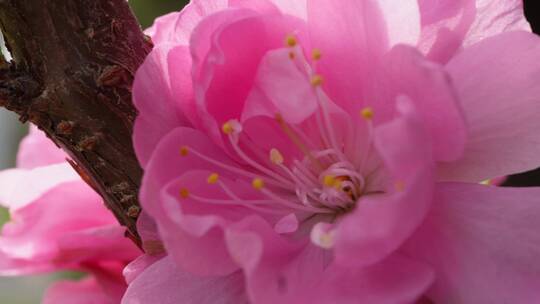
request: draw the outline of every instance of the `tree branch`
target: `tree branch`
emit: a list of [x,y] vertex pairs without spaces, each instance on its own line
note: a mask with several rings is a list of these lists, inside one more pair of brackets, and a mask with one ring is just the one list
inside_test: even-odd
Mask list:
[[136,111],[131,101],[130,89],[135,71],[145,58],[151,47],[125,0],[0,0],[0,27],[13,58],[13,62],[0,64],[0,105],[19,114],[21,121],[30,121],[46,132],[49,137],[70,155],[72,163],[79,173],[103,198],[109,209],[113,211],[119,222],[127,227],[131,237],[138,242],[135,224],[139,211],[138,194],[142,172],[133,151],[131,137]]

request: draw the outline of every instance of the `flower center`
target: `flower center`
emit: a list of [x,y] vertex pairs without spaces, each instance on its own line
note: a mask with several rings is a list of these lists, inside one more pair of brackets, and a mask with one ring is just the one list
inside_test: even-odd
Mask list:
[[[285,136],[303,157],[291,159],[286,159],[279,149],[273,148],[266,152],[261,152],[248,136],[241,136],[243,132],[243,125],[236,119],[229,120],[222,125],[222,130],[234,155],[249,167],[230,165],[202,153],[190,147],[182,147],[179,154],[185,157],[190,153],[220,168],[236,175],[251,179],[251,186],[265,197],[257,200],[241,198],[225,183],[220,180],[218,173],[211,173],[207,180],[209,184],[220,186],[228,198],[224,199],[211,199],[195,194],[191,194],[185,189],[181,189],[181,197],[190,198],[207,203],[242,205],[260,212],[280,215],[306,211],[309,214],[341,214],[353,208],[358,200],[366,191],[366,179],[362,174],[372,143],[373,128],[372,124],[373,112],[371,108],[364,108],[359,115],[367,122],[366,151],[354,151],[355,157],[347,157],[345,152],[347,145],[353,145],[353,151],[357,144],[356,131],[352,142],[338,138],[329,110],[331,105],[321,88],[323,77],[316,73],[316,63],[323,56],[317,48],[312,52],[313,65],[308,67],[309,80],[318,102],[318,109],[314,115],[314,119],[318,132],[316,143],[304,131],[299,125],[289,124],[280,113],[275,115],[275,120]],[[298,43],[293,36],[287,36],[285,45],[290,47],[291,61],[299,57]],[[356,122],[347,119],[349,133]],[[361,155],[359,160],[357,154]]]
[[[180,154],[184,158],[191,154],[213,164],[217,167],[234,174],[251,179],[251,186],[263,194],[266,199],[250,200],[241,198],[221,180],[219,174],[215,172],[210,174],[207,179],[208,184],[220,186],[230,199],[222,200],[210,199],[187,192],[187,189],[181,189],[181,197],[187,197],[207,203],[232,204],[247,206],[256,210],[268,213],[281,214],[293,212],[306,212],[316,214],[338,214],[343,213],[353,208],[358,199],[364,194],[366,183],[364,176],[360,173],[366,157],[356,162],[348,159],[343,151],[343,147],[339,150],[335,136],[328,132],[324,125],[318,126],[331,137],[321,136],[323,145],[316,149],[307,136],[299,127],[288,124],[278,113],[276,120],[281,127],[285,136],[289,138],[291,143],[303,154],[303,159],[291,159],[286,162],[285,156],[276,148],[270,149],[267,153],[267,157],[257,157],[256,145],[247,137],[241,137],[243,129],[239,121],[231,120],[222,125],[222,129],[235,156],[250,167],[230,165],[209,156],[191,147],[181,147]],[[363,115],[371,126],[372,110],[366,109],[371,115]]]

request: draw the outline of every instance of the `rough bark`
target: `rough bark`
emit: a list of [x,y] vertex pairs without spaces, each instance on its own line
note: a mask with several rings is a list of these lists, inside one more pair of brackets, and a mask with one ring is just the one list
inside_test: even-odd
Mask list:
[[132,104],[130,89],[135,71],[145,58],[151,47],[125,0],[0,0],[0,26],[14,60],[10,63],[0,62],[0,105],[19,114],[21,121],[30,121],[46,132],[51,139],[68,153],[72,159],[71,163],[84,179],[103,197],[106,204],[122,224],[128,228],[130,237],[138,241],[135,223],[139,211],[138,194],[142,172],[133,151],[131,137],[136,110]]

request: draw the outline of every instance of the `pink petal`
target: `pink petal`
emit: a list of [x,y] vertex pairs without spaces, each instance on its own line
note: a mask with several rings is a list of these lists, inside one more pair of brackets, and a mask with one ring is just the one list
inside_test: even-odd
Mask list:
[[540,195],[540,188],[508,188],[492,187],[475,184],[442,183],[437,186],[434,205],[425,223],[409,241],[404,250],[409,256],[426,261],[436,269],[436,282],[429,294],[435,303],[491,303],[495,304],[512,303],[535,303],[540,301],[540,264],[538,260],[540,253],[540,221],[540,205],[538,199]]
[[57,246],[58,246],[60,253],[56,260],[69,260],[70,262],[99,261],[130,261],[136,258],[142,253],[131,240],[125,236],[126,229],[116,223],[106,226],[102,226],[71,232],[66,230],[65,234],[59,237]]
[[196,101],[198,113],[201,113],[202,129],[206,130],[216,142],[220,143],[222,139],[219,129],[220,127],[215,120],[210,114],[206,106],[205,97],[206,91],[210,85],[213,77],[213,65],[207,66],[206,61],[217,63],[224,60],[217,60],[216,56],[208,56],[215,43],[215,37],[227,26],[241,20],[258,15],[255,11],[243,9],[231,9],[218,12],[202,20],[198,26],[194,29],[190,43],[190,49],[193,60],[193,65],[192,69],[196,95],[197,97]]
[[422,28],[421,38],[419,42],[418,46],[427,57],[431,60],[442,63],[448,62],[462,46],[466,35],[475,18],[476,13],[475,0],[441,0],[437,1],[427,0],[419,0],[419,4],[421,12]]
[[[188,171],[166,187],[163,192],[162,199],[168,219],[159,221],[160,233],[168,252],[182,268],[194,273],[204,275],[225,275],[237,270],[238,266],[231,260],[224,241],[223,230],[232,223],[246,217],[250,210],[242,207],[231,205],[220,205],[204,203],[190,197],[182,199],[179,194],[181,189],[189,189],[191,196],[198,196],[211,199],[230,199],[219,186],[206,184],[206,180],[212,171]],[[244,197],[235,183],[221,176],[220,181],[233,191]],[[248,189],[249,184],[243,187]]]
[[188,47],[175,47],[170,50],[167,57],[169,76],[170,77],[171,95],[173,99],[173,103],[177,108],[177,109],[181,114],[177,115],[180,117],[184,116],[192,125],[196,126],[200,125],[200,118],[196,108],[195,98],[193,90],[192,69],[192,57]]
[[385,27],[383,13],[374,1],[366,1],[346,0],[342,1],[328,0],[309,0],[308,5],[308,24],[312,46],[321,49],[323,56],[318,65],[318,72],[325,77],[325,90],[332,100],[346,109],[355,112],[356,108],[361,108],[364,101],[362,86],[369,78],[374,64],[387,48],[389,44]]
[[157,46],[161,44],[175,43],[176,42],[182,44],[187,45],[187,40],[181,38],[180,35],[176,35],[176,24],[178,19],[181,14],[180,12],[173,12],[156,18],[152,26],[145,30],[145,34],[151,37],[152,43]]
[[293,213],[292,213],[288,215],[279,220],[274,227],[274,230],[278,233],[282,234],[291,233],[297,231],[299,227],[299,222],[295,214]]
[[383,61],[375,77],[368,100],[372,100],[376,121],[384,121],[392,117],[395,111],[394,107],[396,98],[401,95],[405,95],[411,99],[422,118],[425,122],[431,135],[435,159],[439,161],[447,161],[454,160],[462,156],[466,140],[466,126],[464,116],[449,77],[442,67],[426,60],[421,54],[411,47],[401,45],[395,47],[383,57]]
[[140,304],[153,303],[157,301],[161,304],[248,304],[244,291],[243,277],[240,272],[224,277],[202,277],[194,276],[184,271],[176,266],[170,257],[165,257],[149,267],[130,284],[127,291],[122,300],[122,304]]
[[28,170],[24,169],[11,169],[0,172],[0,205],[8,208],[12,211],[30,204],[52,188],[65,182],[76,181],[80,180],[80,177],[70,165],[66,163],[57,164]]
[[[228,0],[193,0],[176,16],[170,16],[156,24],[159,26],[159,23],[163,23],[165,26],[161,27],[157,27],[153,30],[156,34],[152,35],[153,40],[156,35],[164,35],[164,37],[158,41],[161,41],[188,46],[193,31],[200,21],[207,16],[224,9],[228,7]],[[149,34],[153,34],[152,30]]]
[[308,5],[308,19],[310,35],[313,47],[318,48],[322,51],[323,56],[318,65],[318,72],[325,77],[325,90],[334,101],[346,109],[354,112],[362,107],[362,102],[370,102],[364,100],[363,86],[370,78],[374,66],[384,52],[390,47],[399,43],[416,45],[420,32],[420,19],[418,6],[415,0],[400,1],[400,9],[395,9],[395,1],[363,1],[347,0],[343,1],[323,0],[309,0]]
[[399,4],[399,9],[397,9],[395,0],[376,0],[383,14],[385,20],[387,32],[388,32],[389,45],[392,46],[399,44],[407,44],[413,46],[417,44],[420,37],[421,29],[421,21],[420,10],[418,0],[402,0]]
[[[223,245],[221,228],[226,222],[224,218],[231,216],[238,218],[244,216],[239,211],[245,212],[243,208],[227,206],[221,207],[214,205],[200,204],[195,201],[190,204],[188,200],[182,200],[179,193],[183,187],[192,191],[200,190],[199,195],[217,195],[213,198],[228,197],[215,185],[209,185],[206,181],[211,172],[218,172],[224,181],[229,177],[238,175],[227,172],[211,163],[198,157],[195,153],[201,153],[223,164],[234,167],[234,163],[201,132],[187,128],[179,128],[171,133],[160,142],[147,168],[140,194],[142,204],[145,211],[154,218],[159,228],[161,236],[170,254],[185,268],[193,272],[208,274],[227,274],[238,268],[230,259]],[[180,149],[184,146],[192,150],[185,156],[180,155]],[[194,213],[187,222],[183,220],[183,213]],[[194,175],[186,174],[193,169],[197,170]],[[195,250],[196,246],[200,246],[201,250]],[[249,185],[248,189],[255,191]],[[213,257],[209,259],[206,255]]]
[[[51,262],[59,256],[59,250],[57,241],[67,234],[82,230],[117,223],[112,215],[102,204],[100,197],[82,181],[74,182],[61,184],[45,193],[35,201],[13,212],[11,221],[4,225],[0,242],[0,250],[15,259],[25,259],[39,263],[43,261]],[[69,260],[55,260],[56,264],[73,262]]]
[[419,298],[433,281],[433,272],[426,265],[395,255],[376,265],[364,268],[342,267],[332,263],[331,253],[315,246],[292,242],[276,234],[271,228],[258,218],[251,217],[229,228],[226,235],[229,248],[234,259],[241,265],[246,275],[248,294],[252,303],[266,304],[275,303],[293,304],[302,303],[375,303],[379,304],[410,303]]
[[[137,117],[134,128],[134,148],[143,167],[146,165],[159,139],[175,128],[181,126],[189,125],[188,121],[182,112],[180,104],[189,103],[193,95],[189,78],[190,58],[189,53],[185,47],[179,47],[173,51],[169,45],[163,45],[155,48],[148,56],[137,72],[133,87],[133,100],[140,113]],[[179,86],[184,89],[180,95],[173,94],[171,81],[175,81],[175,93],[178,93]],[[168,73],[174,69],[174,78]]]
[[422,296],[434,281],[434,274],[431,268],[427,265],[399,255],[395,255],[377,264],[364,268],[355,268],[333,265],[326,270],[320,283],[313,288],[309,294],[305,295],[305,303],[321,304],[332,303],[371,303],[382,304],[413,303]]
[[[281,48],[284,44],[285,37],[290,33],[305,32],[304,28],[305,24],[300,20],[293,17],[274,14],[251,17],[245,17],[253,13],[238,11],[232,11],[226,16],[226,11],[219,15],[214,15],[213,20],[209,18],[197,28],[191,48],[194,54],[194,74],[196,78],[194,84],[199,104],[204,112],[208,113],[216,121],[218,126],[231,119],[240,119],[247,98],[254,84],[255,77],[260,63],[266,53],[273,49]],[[209,40],[211,33],[215,35],[209,45]],[[216,27],[220,27],[219,31],[215,31]],[[205,49],[209,50],[206,54]]]
[[430,59],[443,63],[448,62],[462,47],[466,48],[486,38],[506,32],[519,30],[532,31],[524,16],[522,0],[441,0],[437,1],[425,0],[419,0],[422,18],[422,36],[419,46]]
[[212,75],[207,75],[202,73],[202,66],[205,62],[209,52],[213,45],[214,36],[218,34],[223,28],[240,20],[258,15],[255,11],[243,9],[229,9],[227,10],[219,11],[203,19],[193,30],[193,31],[189,46],[193,59],[194,78],[197,79],[204,77],[205,87],[210,80]]
[[[192,0],[180,13],[175,25],[174,34],[169,38],[169,42],[173,42],[183,45],[189,45],[195,30],[203,20],[212,15],[228,8],[248,9],[258,13],[277,13],[277,7],[271,3],[274,1],[260,0]],[[281,5],[287,11],[294,11],[288,7],[291,5]]]
[[123,270],[123,274],[128,285],[130,284],[149,267],[164,257],[164,255],[154,256],[145,254],[140,256],[128,264]]
[[293,1],[287,0],[268,0],[271,2],[279,8],[283,13],[292,15],[298,17],[302,19],[307,20],[307,0],[297,0]]
[[109,262],[101,261],[101,263],[83,265],[83,267],[86,266],[86,270],[94,277],[95,277],[103,292],[112,303],[119,303],[126,291],[127,287],[128,287],[122,274],[122,271],[125,266],[125,262]]
[[[140,193],[141,203],[145,211],[158,222],[162,216],[165,216],[162,205],[156,202],[155,198],[159,197],[162,190],[167,184],[176,179],[185,172],[194,169],[216,171],[216,166],[192,153],[189,153],[189,148],[196,151],[219,162],[232,166],[236,165],[224,155],[223,151],[210,141],[207,135],[199,131],[188,128],[182,127],[174,130],[162,139],[155,149],[153,156],[147,166]],[[183,147],[188,149],[187,157],[183,157],[180,152]]]
[[21,142],[17,156],[17,168],[32,169],[38,167],[64,162],[68,156],[49,139],[45,134],[45,133],[33,125],[31,125],[29,133]]
[[469,48],[453,59],[447,66],[459,95],[469,127],[469,137],[463,158],[455,162],[440,165],[440,175],[443,180],[468,181],[479,181],[529,170],[540,166],[540,136],[537,131],[540,127],[540,116],[538,96],[540,96],[540,88],[536,81],[540,75],[540,63],[537,59],[540,52],[540,38],[532,34],[524,32],[513,32],[499,35],[485,40]]
[[330,260],[328,252],[315,246],[307,245],[303,242],[291,242],[277,234],[264,220],[254,216],[229,227],[226,232],[227,245],[233,258],[243,269],[246,276],[247,292],[252,303],[264,304],[277,303],[291,304],[296,303],[305,303],[301,300],[301,295],[306,295],[315,284],[322,279],[324,269]]
[[402,116],[377,128],[375,132],[375,145],[390,173],[386,194],[364,196],[357,203],[355,210],[337,223],[334,251],[337,263],[343,266],[359,266],[370,265],[383,259],[397,249],[415,230],[423,221],[430,207],[432,200],[433,176],[433,163],[431,153],[430,141],[422,124],[413,110],[405,108],[405,104],[398,104]]
[[291,49],[284,48],[270,51],[264,55],[262,61],[259,65],[255,80],[253,91],[248,96],[242,115],[243,121],[256,116],[266,116],[271,118],[275,118],[276,114],[280,113],[285,121],[293,124],[297,124],[303,121],[313,114],[318,108],[318,104],[316,92],[310,82],[309,75],[305,68],[306,62],[300,53],[293,61],[289,56]]
[[296,144],[291,144],[291,140],[283,126],[276,118],[278,114],[288,124],[302,130],[306,137],[319,137],[318,131],[309,126],[317,125],[314,113],[320,110],[320,102],[325,102],[330,117],[334,122],[334,128],[339,137],[345,137],[348,130],[345,122],[350,120],[350,115],[337,106],[322,92],[318,92],[310,82],[310,71],[306,68],[309,64],[301,51],[296,48],[294,60],[290,58],[291,48],[281,48],[267,52],[259,66],[253,87],[248,96],[242,112],[242,120],[243,132],[240,140],[247,138],[262,151],[270,151],[275,148],[283,155],[285,163],[289,163],[296,159],[302,159],[304,155]]
[[116,304],[115,300],[108,297],[103,291],[100,286],[94,278],[88,278],[77,282],[67,281],[61,281],[56,283],[47,290],[43,300],[43,304]]
[[523,0],[476,0],[476,11],[477,11],[475,20],[466,36],[464,43],[465,47],[469,46],[489,37],[498,35],[504,32],[516,31],[521,30],[531,32],[531,28],[525,17],[523,7]]
[[56,270],[56,266],[52,264],[47,261],[39,263],[23,259],[15,259],[7,255],[0,251],[0,276],[20,276],[24,275],[44,273]]
[[148,240],[153,241],[159,240],[159,237],[157,225],[152,217],[144,210],[142,210],[137,220],[137,231],[141,237],[141,239],[143,242]]
[[258,12],[262,14],[272,14],[279,13],[279,11],[275,5],[273,4],[271,0],[229,0],[229,6],[236,8],[244,8],[253,10]]

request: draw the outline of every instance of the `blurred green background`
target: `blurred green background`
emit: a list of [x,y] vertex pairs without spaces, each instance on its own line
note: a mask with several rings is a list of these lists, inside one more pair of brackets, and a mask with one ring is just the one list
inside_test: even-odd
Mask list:
[[[11,278],[0,278],[0,304],[35,304],[40,303],[43,292],[53,281],[61,278],[72,277],[74,274],[64,273],[57,274]],[[14,165],[17,146],[21,138],[25,133],[27,128],[19,123],[14,115],[0,108],[0,169],[11,167]],[[155,17],[174,11],[180,10],[188,1],[178,0],[128,0],[144,29],[151,25]],[[7,221],[9,217],[7,211],[0,208],[0,226]]]
[[145,28],[151,25],[156,16],[160,16],[169,12],[176,11],[180,10],[188,1],[180,0],[129,0],[130,4],[138,18],[141,25]]

